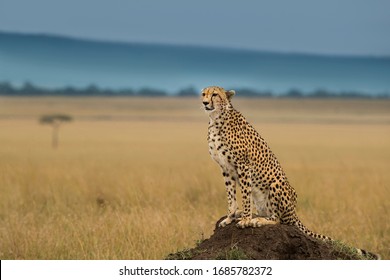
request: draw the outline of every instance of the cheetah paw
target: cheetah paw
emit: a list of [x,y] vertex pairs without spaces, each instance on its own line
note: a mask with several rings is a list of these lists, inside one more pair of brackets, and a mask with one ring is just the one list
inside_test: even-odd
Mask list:
[[251,219],[249,218],[243,218],[235,225],[239,228],[243,228],[250,227],[252,226]]
[[224,227],[231,223],[233,220],[232,218],[228,217],[226,218],[219,223],[219,227]]
[[241,210],[237,210],[233,213],[235,214],[228,215],[224,220],[220,222],[219,227],[224,227],[229,224],[233,222],[234,221],[239,220],[237,221],[241,220],[241,218],[243,211]]
[[264,225],[276,224],[278,222],[270,220],[269,220],[262,217],[258,217],[251,220],[251,227],[260,227]]

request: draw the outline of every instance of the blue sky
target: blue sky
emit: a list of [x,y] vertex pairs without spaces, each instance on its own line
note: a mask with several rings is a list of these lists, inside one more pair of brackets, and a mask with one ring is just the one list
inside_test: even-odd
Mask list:
[[120,0],[0,0],[0,30],[33,33],[46,33],[92,39],[133,42],[147,42],[237,48],[289,52],[313,53],[320,54],[390,56],[390,0],[329,0],[325,1],[309,0],[201,0],[194,1],[174,0],[144,0],[140,1]]

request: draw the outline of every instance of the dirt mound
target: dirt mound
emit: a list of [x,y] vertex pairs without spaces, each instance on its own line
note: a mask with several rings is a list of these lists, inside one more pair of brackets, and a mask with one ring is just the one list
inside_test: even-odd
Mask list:
[[166,259],[186,259],[195,260],[218,259],[250,259],[297,260],[315,260],[324,259],[328,260],[337,259],[360,259],[354,250],[338,242],[334,243],[328,243],[306,236],[294,226],[284,225],[266,225],[259,228],[250,228],[240,229],[233,223],[223,228],[218,227],[219,223],[224,217],[217,221],[213,236],[201,242],[194,248],[185,250],[168,255]]

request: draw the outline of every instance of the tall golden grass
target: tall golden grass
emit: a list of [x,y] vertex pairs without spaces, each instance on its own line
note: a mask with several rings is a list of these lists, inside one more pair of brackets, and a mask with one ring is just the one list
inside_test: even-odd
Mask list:
[[[219,168],[209,157],[206,140],[208,116],[200,109],[199,99],[71,98],[0,98],[0,259],[162,259],[169,253],[188,247],[193,247],[197,240],[207,238],[212,232],[216,220],[225,214],[227,206],[223,181]],[[298,192],[298,213],[305,225],[313,230],[345,242],[381,254],[384,259],[390,259],[390,172],[390,100],[310,100],[236,99],[233,103],[266,139],[281,162],[292,185]],[[50,145],[51,127],[39,124],[38,119],[42,114],[65,113],[74,116],[74,121],[61,126],[59,148],[55,150]]]

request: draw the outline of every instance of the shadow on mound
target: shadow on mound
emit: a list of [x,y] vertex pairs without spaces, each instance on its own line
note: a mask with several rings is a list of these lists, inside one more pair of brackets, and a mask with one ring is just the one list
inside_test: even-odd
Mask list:
[[361,259],[361,257],[355,253],[354,249],[348,247],[338,242],[329,243],[309,237],[304,234],[296,227],[287,225],[267,225],[257,228],[250,228],[240,229],[233,223],[223,228],[218,227],[219,223],[224,217],[217,222],[213,235],[208,239],[201,242],[194,248],[185,250],[168,255],[165,259],[177,260],[181,259],[196,260],[219,259],[223,260],[230,259],[243,259],[256,260],[260,259],[285,260],[326,260],[343,259],[347,260],[356,259]]

